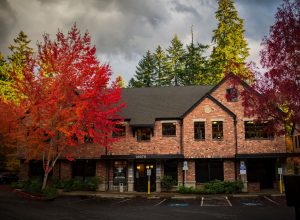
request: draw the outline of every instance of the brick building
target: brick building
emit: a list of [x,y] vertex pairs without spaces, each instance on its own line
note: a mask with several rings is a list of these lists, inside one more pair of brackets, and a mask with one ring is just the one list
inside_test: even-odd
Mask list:
[[[138,88],[122,89],[122,100],[128,104],[123,111],[124,122],[118,125],[119,131],[111,135],[118,139],[109,149],[100,149],[91,143],[77,149],[75,161],[59,160],[54,170],[52,178],[68,179],[78,176],[99,176],[103,180],[100,186],[100,190],[119,190],[120,182],[126,191],[147,191],[147,168],[151,170],[151,191],[161,191],[161,178],[166,175],[171,176],[181,185],[197,187],[206,182],[216,179],[233,181],[241,178],[240,169],[247,171],[243,177],[247,191],[256,191],[267,188],[276,188],[277,182],[277,167],[285,167],[287,158],[291,154],[286,152],[285,138],[281,136],[276,136],[265,129],[267,122],[263,122],[259,124],[253,122],[255,118],[245,118],[242,103],[241,92],[249,86],[234,75],[229,74],[217,86],[194,86]],[[34,168],[35,164],[21,166],[21,174],[24,178],[35,173]],[[183,172],[183,165],[187,165],[187,170]]]

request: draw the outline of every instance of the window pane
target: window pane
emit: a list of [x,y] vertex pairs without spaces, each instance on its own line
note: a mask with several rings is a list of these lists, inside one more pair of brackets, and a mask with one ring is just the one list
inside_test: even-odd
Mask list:
[[116,124],[112,134],[113,137],[124,137],[126,134],[126,126],[122,124]]
[[149,128],[139,128],[137,131],[137,140],[140,141],[145,141],[150,140],[151,133],[151,129]]
[[113,185],[120,185],[118,184],[122,183],[126,185],[127,181],[127,177],[126,173],[127,167],[127,162],[125,161],[116,161],[114,162],[113,173]]
[[176,136],[176,123],[162,123],[162,135],[165,136]]
[[223,138],[223,122],[221,121],[213,121],[212,124],[212,138],[215,140],[222,140]]
[[238,93],[236,88],[228,88],[230,89],[226,89],[226,97],[227,101],[231,102],[235,102],[238,101]]
[[96,172],[96,161],[94,160],[75,160],[72,165],[72,171],[73,177],[80,177],[84,178],[90,176],[95,176]]
[[199,159],[201,160],[196,160],[196,182],[199,183],[204,183],[209,182],[213,180],[219,180],[223,181],[224,180],[224,176],[223,161],[219,160],[213,160]]
[[164,166],[164,175],[167,176],[171,176],[177,183],[178,179],[178,161],[176,160],[169,159],[171,160],[166,160]]
[[204,140],[205,138],[205,122],[194,122],[194,139],[197,140]]
[[269,131],[268,129],[270,129],[269,124],[268,122],[256,123],[255,123],[252,121],[246,121],[245,123],[244,121],[245,133],[245,139],[270,139],[274,138],[274,133]]

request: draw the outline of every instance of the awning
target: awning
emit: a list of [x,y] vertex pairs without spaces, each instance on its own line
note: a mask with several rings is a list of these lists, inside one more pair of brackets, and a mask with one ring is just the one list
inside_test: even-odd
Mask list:
[[180,159],[184,158],[183,154],[132,154],[128,155],[101,155],[101,159],[113,160],[120,159]]

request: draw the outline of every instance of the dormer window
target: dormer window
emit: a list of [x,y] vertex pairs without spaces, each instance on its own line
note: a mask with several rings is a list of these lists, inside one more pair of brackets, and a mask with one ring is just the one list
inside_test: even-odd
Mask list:
[[238,100],[238,92],[236,88],[234,87],[226,89],[226,98],[228,102],[237,102]]
[[148,128],[144,127],[146,128],[138,128],[137,131],[137,141],[150,141],[151,135],[152,131],[151,133],[151,128]]
[[125,124],[116,124],[112,134],[113,137],[125,137],[126,133],[126,128]]
[[176,136],[176,122],[165,122],[163,123],[162,124],[162,136]]

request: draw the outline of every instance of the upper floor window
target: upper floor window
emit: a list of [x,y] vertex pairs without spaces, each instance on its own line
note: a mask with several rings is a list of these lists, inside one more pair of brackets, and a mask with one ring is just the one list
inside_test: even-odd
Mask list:
[[295,137],[294,135],[294,147],[296,148],[300,148],[300,135],[296,135]]
[[223,140],[223,121],[212,121],[212,139],[215,140]]
[[123,124],[116,124],[112,134],[113,137],[124,137],[126,134],[126,126]]
[[238,100],[238,92],[236,88],[233,87],[231,88],[226,89],[226,97],[227,101],[232,102],[237,102]]
[[146,141],[150,140],[151,134],[151,128],[138,128],[137,131],[137,141]]
[[176,123],[174,122],[169,122],[167,123],[162,123],[162,135],[165,136],[176,136]]
[[194,139],[197,140],[205,140],[205,122],[194,122]]
[[244,122],[245,130],[245,139],[270,139],[274,138],[274,133],[269,131],[268,124],[269,126],[269,122],[265,122],[255,123],[252,121],[246,121]]

